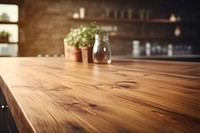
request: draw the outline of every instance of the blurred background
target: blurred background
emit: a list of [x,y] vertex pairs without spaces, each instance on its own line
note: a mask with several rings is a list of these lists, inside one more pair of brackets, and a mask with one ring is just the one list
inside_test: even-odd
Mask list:
[[113,56],[121,58],[146,59],[172,60],[183,61],[200,61],[200,10],[200,5],[198,1],[184,0],[0,0],[0,57],[64,57],[64,47],[63,40],[71,28],[75,28],[82,24],[87,24],[95,21],[104,30],[110,33],[110,43]]

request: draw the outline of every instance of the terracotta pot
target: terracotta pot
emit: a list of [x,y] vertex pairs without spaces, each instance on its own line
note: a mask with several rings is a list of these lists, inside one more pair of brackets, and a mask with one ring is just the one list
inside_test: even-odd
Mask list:
[[81,51],[80,49],[75,47],[69,46],[65,44],[64,46],[64,50],[65,58],[67,61],[71,61],[82,62],[82,58]]
[[82,59],[83,63],[93,63],[92,55],[93,47],[82,47],[81,49],[82,55]]
[[71,57],[74,57],[74,60],[77,62],[82,62],[82,57],[81,50],[76,48],[73,48],[72,52],[73,50],[72,54],[74,55]]
[[0,38],[0,42],[7,43],[9,42],[9,36],[1,36]]

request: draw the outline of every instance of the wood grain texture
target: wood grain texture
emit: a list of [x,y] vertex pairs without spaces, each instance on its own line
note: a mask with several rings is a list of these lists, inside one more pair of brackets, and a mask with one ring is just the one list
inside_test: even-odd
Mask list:
[[5,96],[18,128],[21,133],[113,133],[188,133],[196,133],[200,131],[200,63],[171,62],[159,61],[114,60],[112,64],[107,65],[95,64],[86,64],[71,62],[67,62],[61,58],[0,58],[0,86]]

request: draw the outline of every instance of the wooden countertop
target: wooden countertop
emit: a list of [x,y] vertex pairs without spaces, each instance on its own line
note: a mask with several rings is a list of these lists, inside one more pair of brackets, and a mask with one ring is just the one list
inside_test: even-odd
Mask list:
[[113,133],[194,133],[200,131],[200,63],[171,62],[159,61],[151,61],[123,60],[119,61],[115,60],[110,65],[94,64],[86,64],[71,62],[67,62],[62,58],[0,58],[0,86],[5,96],[14,119],[18,128],[21,133]]

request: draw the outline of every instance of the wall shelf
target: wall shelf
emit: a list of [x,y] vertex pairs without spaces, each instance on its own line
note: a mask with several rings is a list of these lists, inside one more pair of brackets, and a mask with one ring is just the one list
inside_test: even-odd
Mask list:
[[[183,60],[185,59],[188,61],[192,60],[199,61],[200,61],[200,56],[192,55],[194,54],[199,54],[198,42],[200,41],[199,35],[194,31],[197,30],[199,26],[199,20],[187,19],[173,22],[168,19],[141,19],[137,18],[133,19],[123,19],[105,18],[92,17],[88,18],[80,19],[68,18],[68,20],[78,24],[96,22],[104,29],[108,32],[110,33],[110,39],[111,43],[116,44],[118,42],[127,42],[122,46],[117,46],[119,47],[121,48],[123,52],[119,52],[119,48],[116,51],[118,52],[113,52],[115,56],[116,55],[120,55],[121,53],[125,54],[123,46],[126,47],[130,47],[127,49],[131,49],[131,50],[127,50],[127,53],[129,53],[133,50],[131,41],[136,40],[141,41],[141,47],[145,47],[145,42],[150,42],[152,46],[153,45],[158,45],[162,47],[162,48],[167,47],[167,44],[171,43],[174,47],[178,47],[180,45],[186,47],[190,46],[192,47],[191,52],[190,50],[191,55],[175,55],[171,56],[163,55],[156,55],[148,56],[142,55],[137,57],[129,56],[122,56],[126,58],[147,59],[179,60]],[[181,30],[181,34],[179,36],[175,36],[175,30],[178,26]],[[116,46],[111,46],[113,47],[111,48],[115,48]],[[110,30],[107,31],[106,28]],[[193,34],[188,34],[188,33],[192,33]]]
[[196,41],[200,40],[200,38],[198,37],[190,37],[184,36],[186,37],[182,36],[178,37],[172,36],[165,36],[153,35],[155,36],[147,35],[140,35],[142,36],[132,34],[128,32],[127,33],[125,32],[121,33],[115,32],[110,32],[110,37],[115,39],[119,38],[117,39],[133,40],[156,40],[171,41]]
[[190,24],[199,23],[199,21],[191,20],[186,20],[173,22],[168,20],[169,19],[119,19],[103,18],[89,18],[79,19],[69,18],[67,19],[71,21],[82,22],[98,22],[113,23],[113,24],[120,23],[136,23],[149,24],[147,23],[158,24],[156,23],[161,24]]
[[[130,3],[136,5],[146,5],[151,6],[158,5],[162,7],[164,6],[168,7],[166,6],[171,6],[173,5],[175,7],[199,7],[198,1],[195,1],[191,2],[188,0],[166,0],[168,1],[155,0],[151,1],[147,0],[140,1],[142,0],[96,0],[95,2],[107,2],[114,3],[112,2],[124,3],[122,4],[126,3]],[[93,2],[95,1],[93,0],[67,0],[70,1],[82,1],[80,2],[84,1]],[[190,2],[190,4],[187,3]]]

